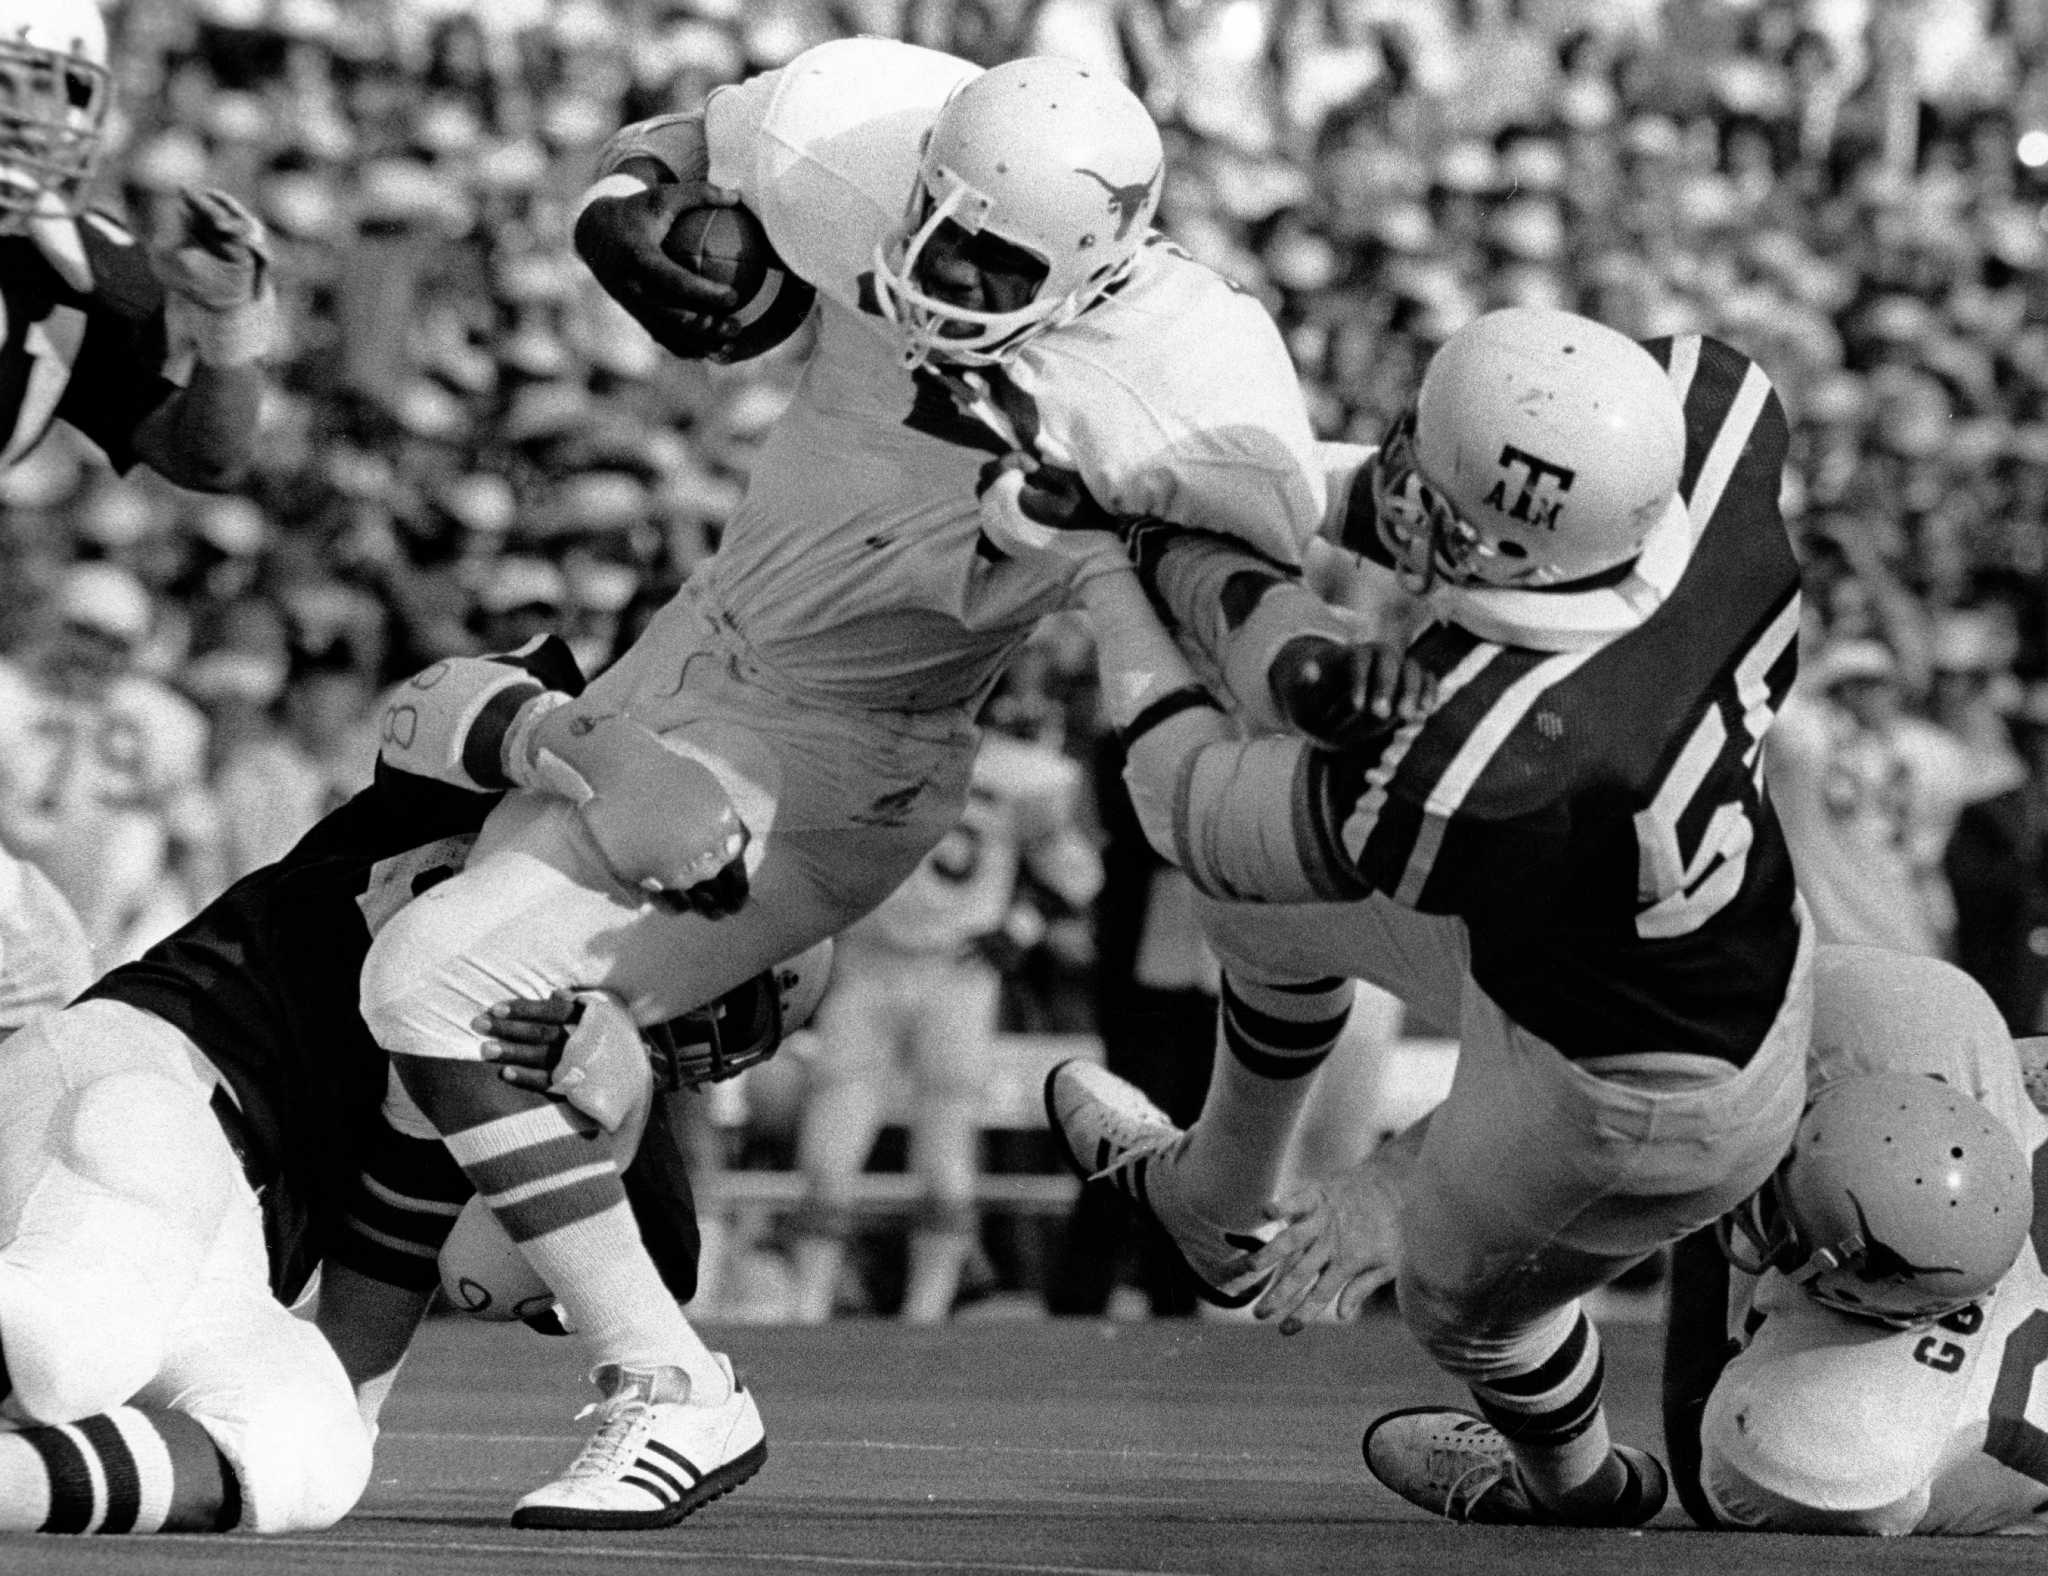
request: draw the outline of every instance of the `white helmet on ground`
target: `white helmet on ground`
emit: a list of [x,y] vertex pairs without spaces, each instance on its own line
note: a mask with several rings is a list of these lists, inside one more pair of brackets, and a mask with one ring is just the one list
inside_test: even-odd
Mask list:
[[1774,1266],[1817,1301],[1850,1316],[1903,1327],[1933,1321],[1987,1294],[2012,1267],[2029,1233],[2033,1210],[2030,1168],[2010,1130],[1983,1104],[1946,1082],[1911,1072],[1843,1077],[1823,1085],[1809,1102],[1790,1151],[1767,1186],[1724,1223],[1724,1246],[1735,1265],[1754,1274]]
[[1683,413],[1668,375],[1642,345],[1580,314],[1545,308],[1509,308],[1484,315],[1455,332],[1430,361],[1414,406],[1394,424],[1372,467],[1377,526],[1411,586],[1552,592],[1599,588],[1623,581],[1660,526],[1676,530],[1686,517],[1678,492],[1686,439]]
[[[1036,333],[1072,320],[1120,277],[1150,230],[1163,183],[1163,148],[1156,126],[1136,95],[1107,75],[1056,57],[1028,57],[990,69],[964,83],[940,111],[927,140],[903,229],[876,249],[876,293],[881,310],[904,331],[912,365],[934,358],[971,365],[1000,361]],[[950,220],[973,234],[989,233],[1042,261],[1047,274],[1028,304],[1012,312],[981,312],[950,305],[922,291],[915,278],[920,257],[940,226]]]
[[0,104],[0,225],[20,215],[52,216],[52,206],[75,217],[83,211],[87,189],[96,166],[112,97],[106,25],[94,0],[0,0]]

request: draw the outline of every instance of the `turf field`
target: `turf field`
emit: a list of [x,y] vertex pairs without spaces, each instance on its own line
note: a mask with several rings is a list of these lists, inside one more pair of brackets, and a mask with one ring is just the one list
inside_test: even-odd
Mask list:
[[[771,1457],[755,1480],[668,1532],[632,1535],[520,1533],[504,1523],[514,1497],[564,1465],[584,1435],[573,1414],[586,1398],[571,1347],[523,1331],[449,1319],[431,1324],[388,1412],[375,1480],[358,1512],[329,1534],[280,1540],[0,1538],[0,1573],[338,1573],[342,1576],[562,1576],[610,1571],[735,1572],[738,1576],[912,1572],[1031,1576],[1437,1573],[1447,1576],[1659,1576],[1668,1573],[1853,1572],[1857,1576],[2041,1568],[2048,1546],[2030,1539],[1866,1541],[1699,1534],[1673,1505],[1646,1533],[1603,1533],[1457,1528],[1432,1521],[1374,1485],[1357,1455],[1362,1423],[1383,1408],[1458,1394],[1425,1363],[1390,1316],[1358,1327],[1321,1327],[1289,1342],[1260,1327],[1174,1323],[966,1322],[926,1332],[861,1321],[820,1329],[738,1327],[714,1332],[762,1399]],[[1619,1431],[1635,1441],[1656,1441],[1654,1325],[1609,1325],[1608,1352]]]

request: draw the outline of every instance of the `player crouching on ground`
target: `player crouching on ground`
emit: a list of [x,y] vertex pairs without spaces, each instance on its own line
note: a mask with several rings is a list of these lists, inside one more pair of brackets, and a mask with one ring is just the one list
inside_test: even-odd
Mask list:
[[1676,1252],[1666,1336],[1665,1430],[1680,1500],[1703,1527],[1871,1535],[2039,1532],[2048,1492],[2048,1390],[2035,1377],[2048,1348],[2048,1284],[2030,1175],[2041,1163],[2048,1124],[2027,1091],[2023,1054],[2048,1052],[2048,1041],[2014,1043],[1989,996],[1947,963],[1863,947],[1819,948],[1808,1106],[1788,1155],[1762,1190],[1719,1228],[1689,1237]]

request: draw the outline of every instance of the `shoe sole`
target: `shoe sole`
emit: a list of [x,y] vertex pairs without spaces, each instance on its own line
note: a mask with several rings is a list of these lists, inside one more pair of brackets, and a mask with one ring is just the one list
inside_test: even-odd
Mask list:
[[588,1510],[565,1507],[522,1507],[512,1512],[511,1523],[514,1528],[548,1530],[656,1530],[676,1525],[701,1507],[731,1492],[755,1475],[768,1458],[766,1439],[751,1449],[704,1476],[674,1504],[645,1512]]
[[[1242,1293],[1226,1293],[1214,1287],[1188,1260],[1169,1230],[1160,1222],[1147,1197],[1141,1197],[1140,1204],[1187,1272],[1197,1296],[1210,1305],[1226,1311],[1237,1311],[1249,1306],[1264,1292],[1271,1277],[1264,1278]],[[1092,1168],[1084,1166],[1071,1147],[1056,1105],[1054,1091],[1057,1078],[1074,1061],[1063,1061],[1049,1071],[1044,1079],[1042,1095],[1048,1125],[1060,1155],[1072,1173],[1085,1185],[1094,1180]],[[1135,1191],[1141,1195],[1145,1193],[1143,1172],[1135,1174]],[[1260,1244],[1247,1244],[1248,1249]]]

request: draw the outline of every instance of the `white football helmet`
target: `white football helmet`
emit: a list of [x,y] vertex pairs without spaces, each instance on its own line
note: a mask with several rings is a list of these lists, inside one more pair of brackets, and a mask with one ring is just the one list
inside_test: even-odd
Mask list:
[[1685,451],[1685,425],[1677,396],[1663,369],[1643,347],[1614,330],[1575,313],[1545,308],[1509,308],[1484,315],[1454,333],[1430,361],[1413,408],[1396,421],[1372,466],[1378,528],[1413,590],[1439,585],[1528,590],[1571,590],[1622,578],[1660,524],[1684,512],[1677,490]]
[[16,227],[20,218],[32,214],[53,217],[51,203],[75,218],[81,213],[97,162],[112,97],[106,25],[94,0],[0,0],[0,108],[0,229]]
[[2011,1269],[2029,1232],[2034,1208],[2028,1162],[2005,1124],[1968,1093],[1924,1074],[1888,1073],[1847,1076],[1821,1086],[1808,1105],[1788,1154],[1769,1183],[1722,1224],[1723,1245],[1732,1263],[1753,1274],[1776,1267],[1817,1301],[1850,1316],[1905,1328],[1931,1322],[1987,1294]]
[[[963,84],[941,110],[929,134],[904,226],[875,251],[875,284],[879,307],[905,333],[906,358],[913,367],[933,359],[969,364],[1000,362],[1037,333],[1071,320],[1120,278],[1149,232],[1163,185],[1163,148],[1157,129],[1139,99],[1115,79],[1057,57],[1026,57],[991,69]],[[1047,275],[1027,306],[992,314],[949,305],[926,294],[915,280],[920,257],[941,225],[950,220],[975,235],[987,232],[1043,261]]]

